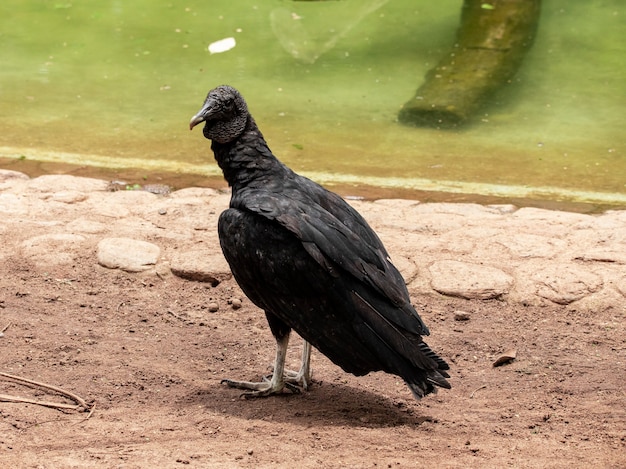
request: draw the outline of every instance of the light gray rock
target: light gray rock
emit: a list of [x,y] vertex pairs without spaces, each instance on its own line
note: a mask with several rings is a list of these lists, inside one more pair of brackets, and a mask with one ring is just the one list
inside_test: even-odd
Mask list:
[[88,234],[95,234],[104,233],[108,230],[109,226],[103,223],[96,221],[88,219],[82,218],[78,218],[74,220],[67,224],[67,229],[73,232]]
[[84,247],[83,242],[87,239],[83,236],[74,234],[61,233],[55,234],[46,234],[33,237],[26,240],[22,243],[22,253],[24,257],[29,259],[39,265],[49,265],[68,264],[74,261]]
[[84,192],[105,191],[107,187],[107,182],[102,180],[84,177],[80,177],[67,175],[44,175],[30,180],[27,187],[29,192],[46,193],[55,193],[68,190],[73,191]]
[[506,232],[497,236],[497,242],[510,250],[512,254],[518,257],[537,257],[550,258],[554,256],[565,248],[567,244],[565,241],[555,238],[522,233],[512,236]]
[[172,259],[170,267],[173,274],[185,279],[209,283],[214,286],[216,286],[223,281],[228,280],[233,277],[228,264],[221,252],[215,253],[197,250],[191,250],[176,254]]
[[105,267],[114,269],[118,268],[125,271],[132,272],[138,272],[150,269],[156,264],[160,253],[160,248],[154,244],[139,240],[127,238],[105,238],[98,243],[97,250],[98,263]]
[[500,269],[493,267],[450,260],[436,261],[430,266],[429,270],[432,277],[431,286],[434,290],[445,295],[460,297],[468,299],[486,299],[497,298],[509,292],[514,282],[513,278]]
[[102,216],[115,219],[120,219],[125,218],[131,215],[129,208],[122,203],[116,201],[109,198],[103,198],[97,201],[91,201],[95,213]]
[[24,197],[15,194],[9,193],[0,193],[0,213],[15,215],[20,214],[26,214],[28,211],[28,206],[26,201]]
[[13,186],[16,184],[22,183],[30,179],[26,174],[16,171],[0,169],[0,190],[8,188]]
[[593,216],[591,215],[569,212],[551,210],[531,207],[524,207],[513,213],[511,217],[514,219],[521,219],[534,222],[544,222],[550,225],[574,225],[580,223],[588,223],[593,220]]
[[616,280],[615,282],[617,291],[623,296],[626,297],[626,275],[624,275]]
[[537,271],[532,279],[535,283],[537,290],[537,295],[558,304],[568,304],[578,300],[600,290],[603,285],[602,279],[596,274],[574,264],[566,264],[562,263],[559,265],[549,265]]
[[30,179],[27,175],[21,172],[11,170],[1,169],[0,170],[0,182],[3,182],[7,180],[14,179],[19,179],[26,180]]
[[407,284],[411,283],[419,274],[417,266],[411,260],[404,256],[396,255],[391,261],[400,272],[405,280]]
[[584,261],[612,263],[626,265],[626,246],[620,246],[616,244],[615,246],[608,246],[604,248],[599,248],[591,249],[584,253],[576,257],[576,258]]
[[83,192],[72,190],[64,190],[62,191],[56,192],[52,195],[51,200],[68,204],[72,204],[80,202],[86,200],[88,196]]
[[[406,200],[380,200],[375,202],[350,201],[370,223],[384,241],[390,255],[410,286],[411,295],[431,295],[436,291],[444,294],[476,299],[500,297],[510,304],[576,303],[576,307],[594,312],[600,307],[624,307],[626,293],[626,210],[612,210],[599,215],[589,215],[540,209],[456,203],[452,204],[422,203]],[[161,277],[172,275],[169,266],[181,277],[216,284],[232,277],[220,251],[217,236],[217,218],[228,205],[230,193],[223,190],[188,188],[173,192],[166,199],[144,191],[107,191],[107,181],[72,176],[50,175],[31,179],[19,172],[0,170],[0,261],[20,255],[29,261],[29,266],[46,271],[54,266],[82,261],[100,240],[97,260],[107,266],[133,271],[152,269]],[[159,247],[143,242],[137,239],[158,240]]]

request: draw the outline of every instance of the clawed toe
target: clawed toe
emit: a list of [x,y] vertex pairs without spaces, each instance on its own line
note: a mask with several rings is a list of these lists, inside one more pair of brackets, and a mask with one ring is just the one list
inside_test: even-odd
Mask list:
[[302,364],[301,369],[297,372],[285,370],[285,357],[289,338],[289,334],[277,340],[277,351],[274,365],[271,375],[262,376],[262,382],[240,381],[224,379],[220,382],[233,388],[242,389],[247,391],[241,395],[242,398],[265,397],[275,394],[281,394],[285,389],[295,394],[299,394],[303,391],[307,391],[311,383],[310,362],[310,356],[311,346],[305,340],[303,351]]
[[227,379],[223,379],[221,383],[233,388],[247,390],[239,396],[246,399],[260,397],[265,397],[276,394],[281,394],[285,388],[295,394],[300,392],[300,388],[296,385],[279,380],[275,380],[264,377],[262,382],[257,382],[239,381]]
[[[289,370],[285,370],[283,377],[284,384],[289,390],[295,393],[299,393],[303,391],[308,391],[310,385],[312,380],[302,375],[301,373]],[[268,382],[272,379],[272,375],[263,375],[263,380]]]

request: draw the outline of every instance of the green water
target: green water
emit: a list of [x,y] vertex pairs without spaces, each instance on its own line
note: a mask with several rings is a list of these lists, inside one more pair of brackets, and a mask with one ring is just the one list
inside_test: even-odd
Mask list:
[[[291,167],[322,182],[563,200],[588,201],[626,206],[626,3],[622,0],[544,0],[538,37],[515,80],[497,95],[471,126],[455,131],[405,127],[396,122],[397,110],[414,94],[426,73],[452,45],[462,0],[423,1],[407,0],[345,0],[328,2],[191,0],[186,2],[58,1],[3,0],[0,6],[0,157],[107,167],[213,175],[220,174],[201,131],[189,132],[188,123],[209,89],[223,82],[240,88],[274,152]],[[235,38],[236,46],[226,52],[210,54],[208,44],[229,37]]]

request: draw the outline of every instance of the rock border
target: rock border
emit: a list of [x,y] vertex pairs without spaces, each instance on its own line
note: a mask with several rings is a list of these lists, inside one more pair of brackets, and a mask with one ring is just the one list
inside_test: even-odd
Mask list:
[[[500,205],[485,206],[468,203],[421,203],[417,201],[384,199],[375,201],[350,201],[378,232],[405,278],[413,295],[451,296],[475,300],[496,300],[523,305],[574,304],[580,309],[626,308],[626,210],[613,210],[593,215]],[[16,171],[0,170],[0,214],[2,218],[0,259],[18,256],[44,270],[52,265],[67,265],[88,260],[106,267],[159,275],[174,274],[187,279],[216,285],[232,277],[222,256],[217,235],[217,220],[220,212],[228,206],[229,194],[215,189],[187,188],[163,195],[137,190],[110,191],[106,181],[66,175],[48,175],[32,178]]]

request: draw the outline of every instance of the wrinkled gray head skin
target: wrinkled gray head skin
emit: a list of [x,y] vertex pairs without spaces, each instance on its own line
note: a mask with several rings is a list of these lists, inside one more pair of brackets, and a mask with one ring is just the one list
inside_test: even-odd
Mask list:
[[223,144],[228,143],[236,139],[245,129],[249,115],[246,103],[240,93],[233,87],[226,85],[222,85],[215,88],[209,92],[203,106],[197,114],[193,116],[189,124],[190,130],[202,122],[205,122],[203,133],[205,137],[219,143]]

